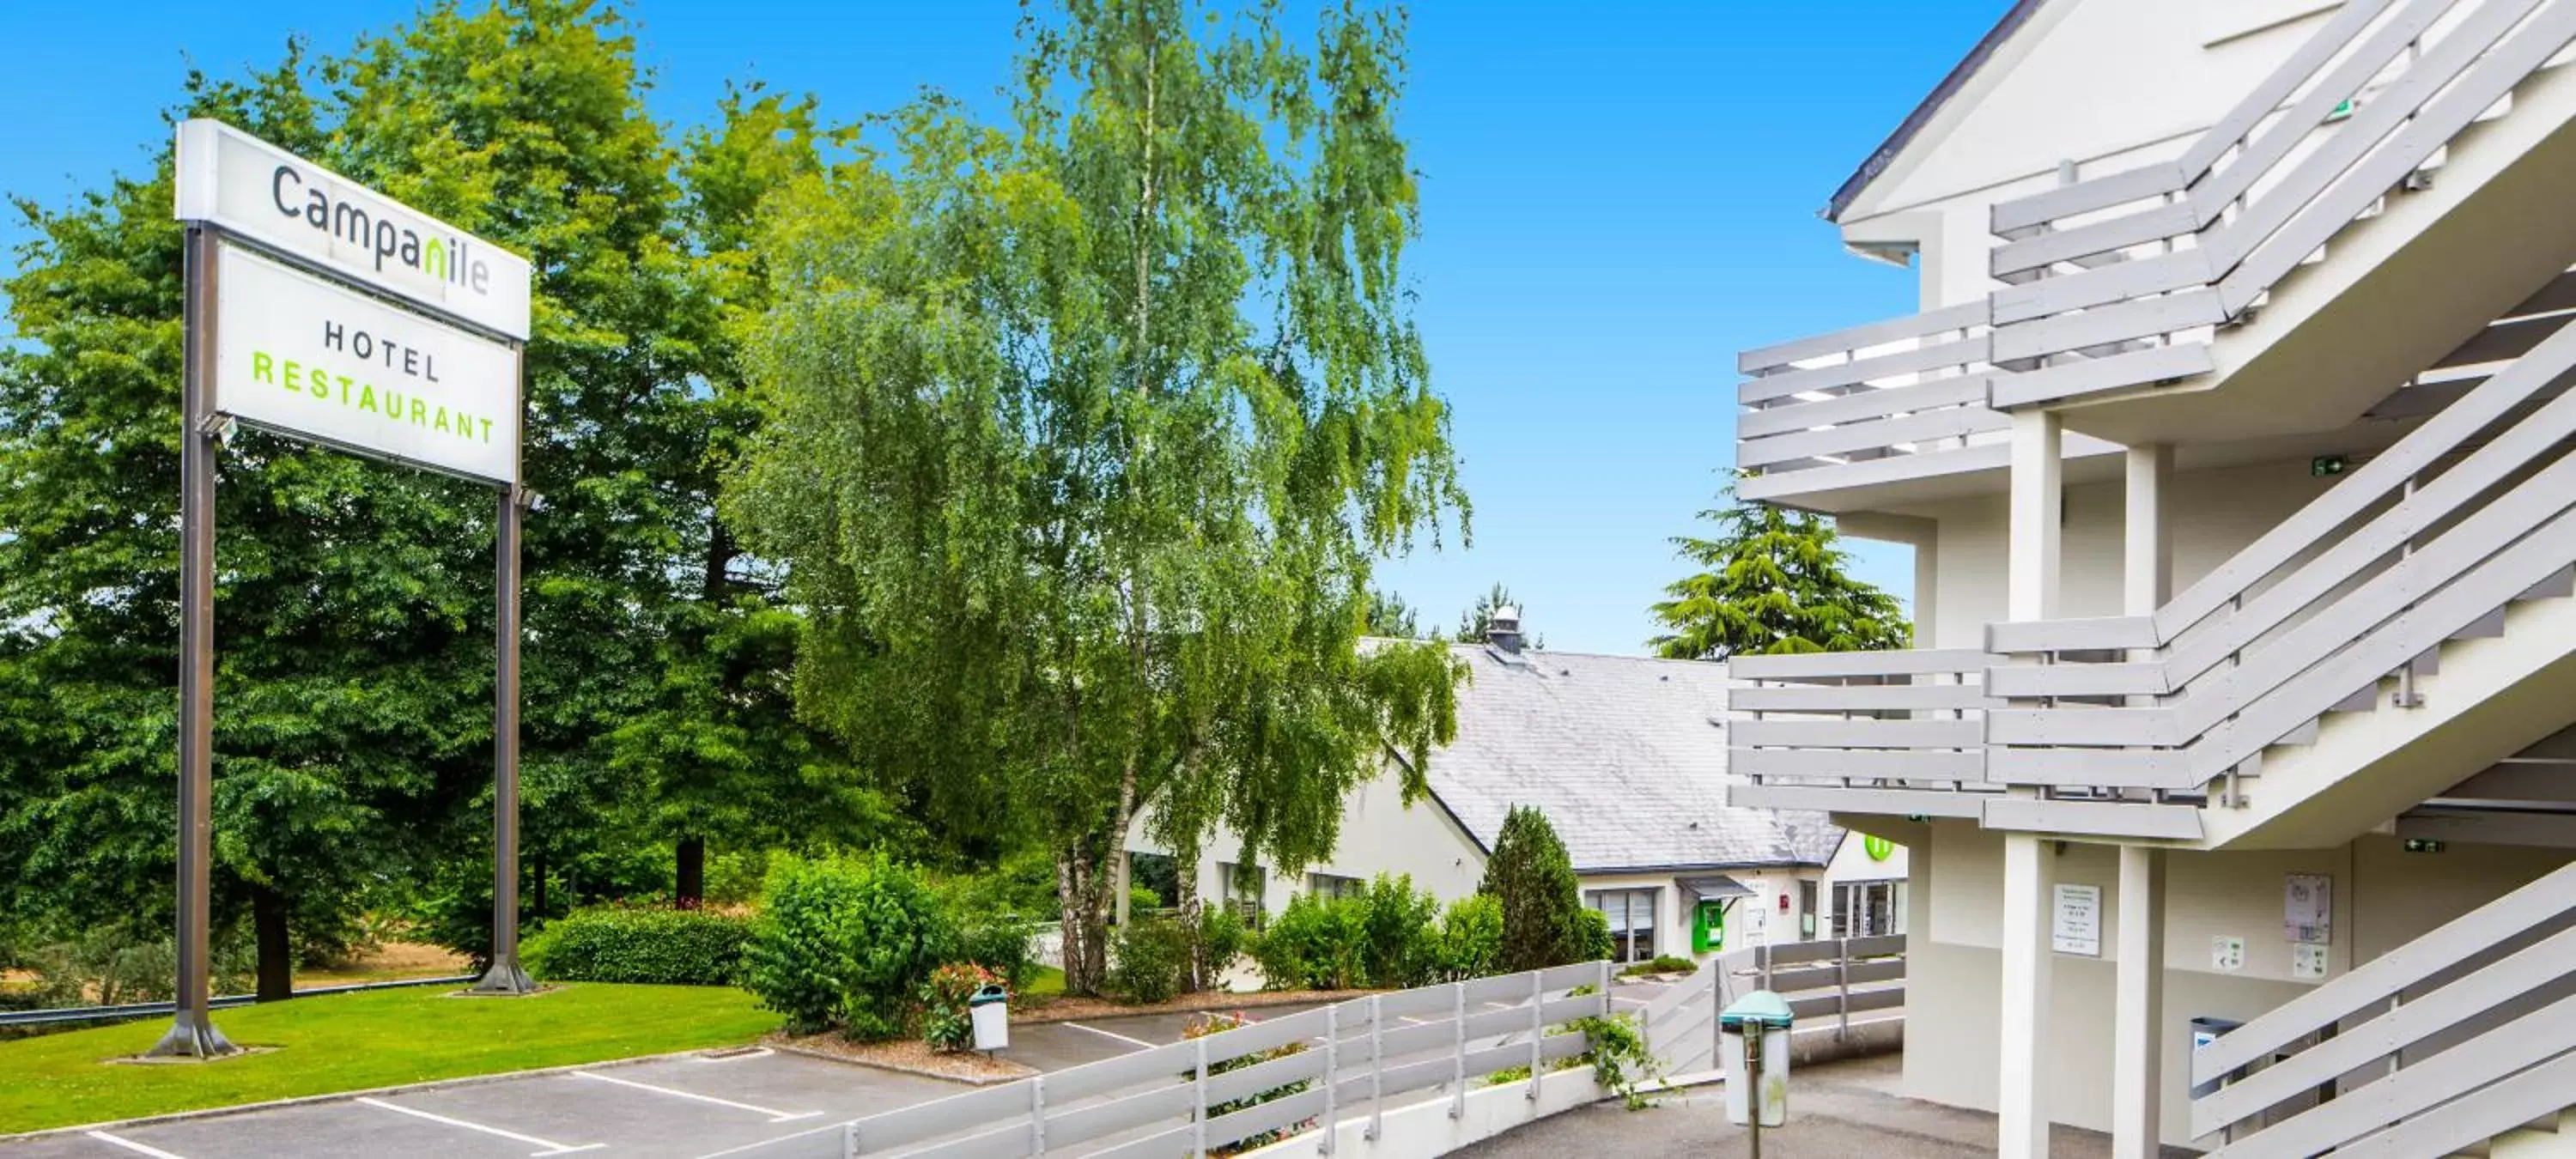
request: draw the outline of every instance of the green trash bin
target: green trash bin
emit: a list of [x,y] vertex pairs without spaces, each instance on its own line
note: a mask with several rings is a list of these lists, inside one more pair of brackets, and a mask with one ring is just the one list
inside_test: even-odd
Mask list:
[[1785,1124],[1793,1010],[1778,994],[1766,990],[1753,992],[1724,1009],[1720,1015],[1721,1061],[1730,1123],[1755,1127],[1776,1127]]

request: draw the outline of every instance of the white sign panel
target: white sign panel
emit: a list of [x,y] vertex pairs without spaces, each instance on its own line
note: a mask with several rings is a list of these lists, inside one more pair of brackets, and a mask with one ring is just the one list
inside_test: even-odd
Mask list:
[[2247,946],[2244,937],[2221,935],[2212,937],[2212,969],[2218,972],[2229,973],[2241,971],[2246,963]]
[[2332,878],[2323,875],[2289,874],[2285,882],[2285,938],[2294,943],[2331,944]]
[[517,355],[507,344],[468,334],[229,245],[217,261],[215,409],[242,421],[386,458],[504,484],[515,481],[519,459]]
[[177,147],[176,218],[207,222],[322,266],[349,279],[514,338],[525,340],[530,332],[530,266],[526,259],[384,197],[218,121],[194,118],[179,125]]
[[2323,944],[2299,943],[2294,946],[2292,977],[2296,980],[2308,980],[2323,979],[2329,971],[2329,947]]
[[2054,887],[2054,912],[2052,928],[2052,949],[2057,953],[2099,957],[2101,952],[2102,918],[2102,888],[2096,885],[2058,884]]

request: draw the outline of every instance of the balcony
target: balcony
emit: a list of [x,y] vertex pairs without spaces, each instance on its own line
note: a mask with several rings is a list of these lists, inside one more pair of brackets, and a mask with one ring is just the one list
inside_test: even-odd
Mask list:
[[2576,33],[2576,0],[2353,0],[2180,157],[1993,205],[1990,294],[1955,306],[1745,352],[1739,359],[1739,465],[1753,472],[1741,493],[1828,511],[1867,506],[1900,485],[1909,499],[1992,485],[2004,468],[2006,411],[2023,407],[2067,408],[2070,460],[2105,453],[2119,443],[2306,434],[2344,427],[2576,260],[2576,216],[2563,213],[2560,194],[2576,174],[2576,80],[2555,63]]

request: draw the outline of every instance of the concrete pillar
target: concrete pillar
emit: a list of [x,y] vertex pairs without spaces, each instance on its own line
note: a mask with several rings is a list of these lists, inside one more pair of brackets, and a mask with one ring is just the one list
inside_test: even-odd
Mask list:
[[2158,1159],[2160,1148],[2161,1098],[2163,1081],[2162,1049],[2166,1031],[2163,1009],[2165,894],[2165,850],[2130,845],[2119,850],[2117,950],[2114,1023],[2113,1159]]
[[2171,597],[2172,573],[2169,496],[2173,457],[2171,445],[2153,444],[2126,449],[2124,584],[2124,615],[2150,615]]
[[2019,623],[2054,617],[2059,587],[2062,528],[2062,422],[2055,413],[2021,410],[2011,415],[2009,526],[2008,619]]
[[2012,833],[2005,837],[2000,1015],[1997,1028],[1999,1042],[1998,1153],[2003,1159],[2044,1159],[2049,1153],[2049,1119],[2044,1096],[2048,1066],[2043,1044],[2049,1017],[2051,980],[2050,911],[2053,880],[2054,842],[2034,834]]
[[[2049,1152],[2044,1036],[2049,1017],[2052,963],[2049,941],[2054,844],[2034,834],[2013,833],[2005,837],[1999,1019],[1998,1154],[2004,1159],[2045,1159]],[[2062,534],[2062,424],[2057,415],[2039,410],[2012,414],[2007,617],[2016,622],[2050,619],[2057,612]]]

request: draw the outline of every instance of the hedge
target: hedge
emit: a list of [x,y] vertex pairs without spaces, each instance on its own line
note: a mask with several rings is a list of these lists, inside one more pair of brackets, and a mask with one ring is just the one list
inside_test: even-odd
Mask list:
[[651,984],[730,985],[741,981],[751,924],[748,918],[701,910],[612,907],[580,909],[547,925],[524,945],[523,962],[537,976],[547,980]]

